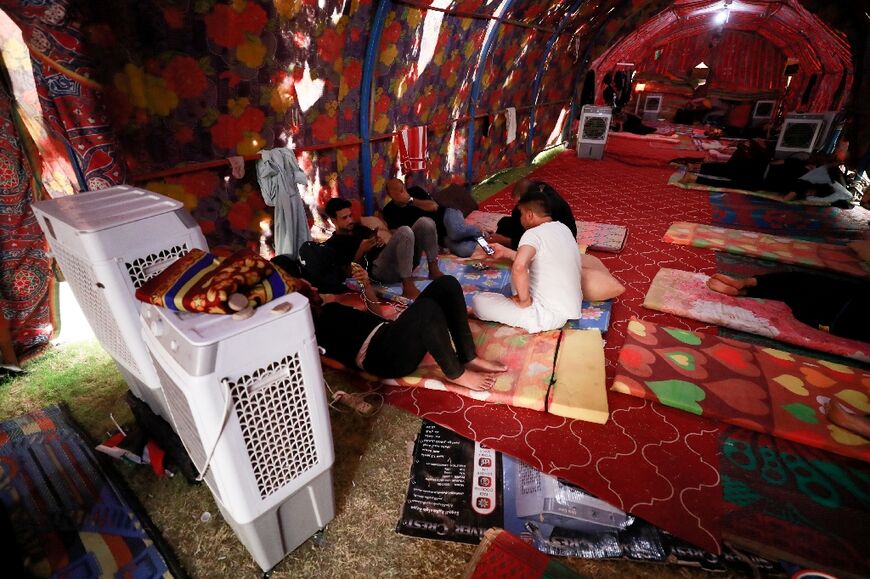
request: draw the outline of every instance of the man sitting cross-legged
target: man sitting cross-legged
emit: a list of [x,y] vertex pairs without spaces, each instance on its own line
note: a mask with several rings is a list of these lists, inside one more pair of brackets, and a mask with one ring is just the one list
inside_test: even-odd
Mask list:
[[395,229],[401,226],[413,226],[420,219],[430,219],[434,222],[438,235],[439,244],[445,247],[452,253],[460,257],[470,257],[477,250],[482,254],[476,240],[483,234],[478,227],[466,223],[462,212],[458,209],[439,206],[421,187],[412,187],[409,191],[400,179],[393,178],[387,181],[386,189],[391,201],[385,205],[382,212],[389,229]]
[[511,298],[496,293],[484,292],[473,296],[473,309],[477,318],[523,328],[533,333],[561,328],[568,320],[579,318],[581,313],[581,260],[575,238],[565,224],[552,220],[549,197],[543,192],[533,190],[521,197],[517,204],[525,232],[519,241],[518,251],[514,251],[499,244],[492,244],[495,258],[506,258],[512,260],[511,277],[514,294]]
[[420,292],[414,284],[412,273],[422,253],[427,254],[429,277],[434,279],[443,275],[437,264],[438,249],[434,223],[430,220],[420,220],[411,227],[403,226],[395,230],[386,244],[378,236],[376,231],[355,222],[351,210],[351,202],[342,198],[332,198],[325,206],[326,213],[335,227],[335,232],[325,243],[335,251],[339,266],[345,269],[345,274],[350,275],[350,264],[354,262],[366,268],[376,280],[386,283],[402,282],[404,296],[411,299],[417,298]]

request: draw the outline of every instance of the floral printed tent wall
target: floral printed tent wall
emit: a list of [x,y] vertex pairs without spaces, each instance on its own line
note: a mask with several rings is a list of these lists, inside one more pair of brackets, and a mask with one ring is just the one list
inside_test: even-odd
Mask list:
[[[212,245],[236,246],[257,243],[259,221],[267,214],[250,161],[244,178],[232,178],[224,158],[238,154],[253,159],[259,149],[292,146],[309,181],[307,200],[313,206],[332,195],[358,199],[369,211],[382,205],[384,181],[398,172],[396,132],[403,126],[428,125],[429,171],[409,175],[410,181],[432,187],[479,181],[494,172],[528,162],[535,154],[566,139],[578,105],[583,75],[596,58],[669,10],[714,11],[720,0],[371,0],[144,0],[132,3],[109,0],[0,0],[1,8],[20,29],[30,53],[39,99],[50,136],[67,152],[80,191],[130,181],[183,201],[202,227]],[[866,87],[867,21],[846,4],[804,0],[801,14],[819,14],[852,51],[846,62],[854,72],[844,89],[858,131],[867,131],[867,108],[853,97]],[[517,110],[517,139],[506,145],[506,108]],[[796,47],[812,44],[792,24],[781,28]],[[780,1],[751,0],[752,6],[779,6]],[[758,27],[768,26],[756,10]],[[38,196],[39,186],[25,198]]]

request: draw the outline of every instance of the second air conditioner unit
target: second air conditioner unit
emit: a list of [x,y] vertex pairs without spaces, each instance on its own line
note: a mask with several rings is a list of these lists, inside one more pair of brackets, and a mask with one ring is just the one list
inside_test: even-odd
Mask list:
[[577,138],[577,156],[581,158],[601,159],[604,153],[612,117],[612,107],[584,105],[581,110],[580,121]]

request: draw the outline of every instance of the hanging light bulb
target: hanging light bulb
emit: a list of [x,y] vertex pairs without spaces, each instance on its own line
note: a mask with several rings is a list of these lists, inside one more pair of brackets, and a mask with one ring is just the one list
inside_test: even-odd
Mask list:
[[730,8],[731,0],[725,0],[723,8],[718,12],[716,14],[714,18],[714,23],[720,26],[725,24],[728,22],[730,14]]

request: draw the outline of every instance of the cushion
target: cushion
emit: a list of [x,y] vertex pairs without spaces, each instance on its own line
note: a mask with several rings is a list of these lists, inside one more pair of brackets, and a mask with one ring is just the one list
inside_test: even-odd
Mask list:
[[469,186],[454,184],[432,194],[432,198],[442,207],[459,209],[462,213],[463,217],[467,217],[471,212],[478,209],[478,204],[471,195]]
[[581,286],[583,299],[589,301],[602,301],[612,299],[620,295],[625,291],[625,287],[614,277],[610,273],[606,266],[598,258],[584,253],[581,257],[582,262],[581,277]]
[[229,306],[229,297],[238,292],[246,297],[250,306],[257,306],[294,290],[297,282],[280,268],[273,267],[269,262],[250,250],[241,250],[220,261],[214,255],[194,248],[136,290],[136,298],[144,302],[178,311],[223,314],[234,313]]

